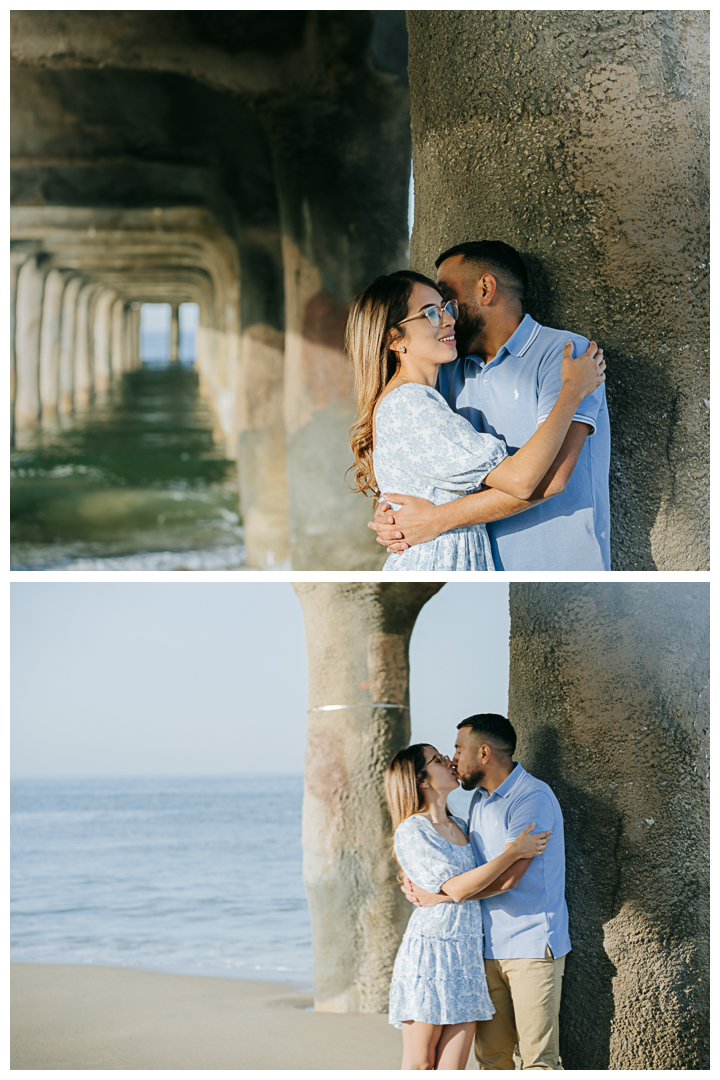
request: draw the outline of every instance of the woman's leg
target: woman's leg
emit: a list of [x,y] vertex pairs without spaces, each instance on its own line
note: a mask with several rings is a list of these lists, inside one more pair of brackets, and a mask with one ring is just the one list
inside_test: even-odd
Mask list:
[[435,1070],[465,1070],[475,1034],[475,1021],[466,1023],[444,1026],[437,1047],[435,1058]]
[[402,1025],[403,1049],[402,1070],[433,1070],[435,1066],[436,1053],[438,1042],[443,1031],[443,1026],[417,1021],[404,1021]]

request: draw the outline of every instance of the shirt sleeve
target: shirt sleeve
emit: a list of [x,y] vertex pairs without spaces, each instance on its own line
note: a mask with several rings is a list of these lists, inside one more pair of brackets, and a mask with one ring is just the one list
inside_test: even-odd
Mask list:
[[452,411],[445,401],[430,388],[410,383],[392,392],[381,402],[376,415],[377,442],[391,452],[398,465],[418,477],[432,481],[432,486],[453,491],[476,491],[487,476],[508,454],[505,442],[493,435],[477,432],[468,420]]
[[524,829],[535,822],[532,832],[536,833],[551,830],[555,827],[555,811],[551,800],[545,792],[536,790],[528,793],[515,801],[510,812],[507,829],[506,841],[514,841]]
[[[581,355],[587,348],[589,340],[581,336],[570,333],[559,335],[540,364],[538,371],[538,411],[537,424],[542,423],[547,418],[559,395],[562,384],[561,373],[562,359],[565,345],[568,340],[572,341],[574,346],[574,356]],[[597,419],[605,398],[605,387],[603,383],[596,391],[582,400],[572,420],[587,423],[591,428],[590,436],[595,433],[597,426]]]
[[431,826],[423,825],[418,819],[410,818],[399,825],[394,836],[394,847],[396,856],[406,876],[427,892],[439,893],[444,883],[460,872],[449,857],[447,846]]

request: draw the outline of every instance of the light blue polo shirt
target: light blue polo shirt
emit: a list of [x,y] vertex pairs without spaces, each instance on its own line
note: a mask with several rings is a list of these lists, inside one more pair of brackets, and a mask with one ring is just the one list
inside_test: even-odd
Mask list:
[[568,913],[565,898],[565,855],[562,811],[554,794],[548,785],[527,773],[519,762],[515,762],[513,771],[490,796],[482,787],[476,790],[470,806],[470,838],[479,866],[502,854],[508,841],[515,840],[523,829],[535,821],[533,832],[553,830],[545,852],[533,859],[520,882],[514,889],[482,900],[485,957],[499,959],[526,958],[544,958],[548,944],[555,959],[564,956],[571,948],[568,930]]
[[[604,385],[582,401],[573,419],[587,423],[593,429],[584,444],[576,466],[564,492],[510,518],[487,524],[496,570],[544,571],[610,570],[610,523],[609,488],[610,432]],[[440,366],[437,388],[454,410],[467,418],[478,431],[491,433],[504,439],[511,454],[528,441],[551,410],[560,392],[562,355],[567,341],[572,340],[577,356],[587,348],[588,338],[543,326],[527,314],[516,330],[489,363],[473,355]]]

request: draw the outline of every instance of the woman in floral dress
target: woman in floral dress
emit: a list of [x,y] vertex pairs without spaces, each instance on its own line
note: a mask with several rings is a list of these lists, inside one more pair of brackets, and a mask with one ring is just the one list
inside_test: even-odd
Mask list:
[[[351,308],[346,335],[347,352],[354,366],[358,413],[349,438],[354,456],[355,490],[378,497],[382,492],[397,491],[427,499],[440,506],[486,486],[528,500],[558,454],[580,402],[605,380],[603,352],[592,341],[585,353],[575,359],[569,342],[562,361],[562,390],[550,414],[524,446],[509,457],[504,440],[475,430],[468,420],[453,411],[435,387],[439,366],[457,358],[454,327],[458,311],[456,300],[444,302],[433,281],[413,271],[401,271],[375,279],[361,294]],[[383,571],[424,571],[494,570],[491,549],[485,525],[479,524],[446,531],[432,541],[389,556]]]
[[390,993],[389,1022],[403,1031],[403,1069],[465,1069],[474,1035],[476,1021],[490,1019],[494,1011],[487,989],[483,957],[483,927],[480,900],[471,898],[488,887],[517,860],[535,857],[545,849],[549,832],[530,835],[531,825],[510,844],[502,855],[478,868],[465,822],[451,815],[446,806],[447,795],[460,784],[449,761],[429,745],[417,744],[396,753],[385,773],[385,789],[394,827],[394,855],[405,875],[425,890],[448,895],[456,902],[415,908],[396,957]]

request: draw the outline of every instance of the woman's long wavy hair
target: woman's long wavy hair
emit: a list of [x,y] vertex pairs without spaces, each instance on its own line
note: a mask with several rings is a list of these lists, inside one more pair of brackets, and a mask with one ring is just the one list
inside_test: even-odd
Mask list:
[[[385,793],[391,816],[393,834],[400,823],[422,809],[424,802],[421,786],[426,777],[425,756],[426,748],[436,749],[429,744],[414,744],[395,753],[386,769],[384,779]],[[451,809],[447,808],[447,816],[452,818]],[[393,844],[393,857],[397,861]]]
[[415,284],[427,285],[437,291],[437,284],[429,278],[412,270],[402,270],[377,278],[362,291],[352,304],[347,323],[345,341],[347,353],[353,365],[357,408],[356,419],[350,430],[350,444],[356,462],[348,471],[354,474],[355,486],[351,489],[377,498],[380,494],[375,477],[372,459],[374,409],[379,396],[396,371],[398,364],[396,353],[388,348],[391,340],[390,330],[397,330],[397,340],[405,335],[400,324],[408,315],[410,297]]

